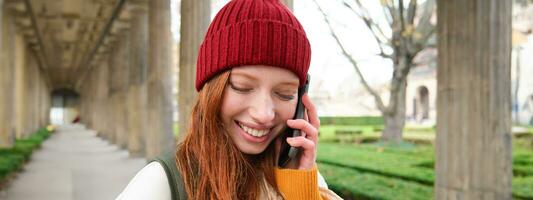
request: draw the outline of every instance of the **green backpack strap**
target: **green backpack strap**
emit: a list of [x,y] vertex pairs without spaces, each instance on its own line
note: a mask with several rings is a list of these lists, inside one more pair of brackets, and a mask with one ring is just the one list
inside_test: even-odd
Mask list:
[[172,151],[166,151],[155,158],[153,161],[159,162],[163,167],[167,176],[171,192],[171,200],[187,200],[186,191],[184,187],[183,178],[176,165],[175,153]]

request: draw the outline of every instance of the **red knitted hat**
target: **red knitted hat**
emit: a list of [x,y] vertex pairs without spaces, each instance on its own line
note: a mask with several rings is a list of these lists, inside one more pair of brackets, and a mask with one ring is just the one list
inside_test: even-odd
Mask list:
[[310,63],[311,48],[303,28],[291,11],[278,0],[232,0],[219,11],[211,23],[200,47],[197,61],[196,88],[198,92],[208,80],[217,74],[230,68],[245,65],[265,65],[278,67],[290,70],[299,77],[301,86],[305,83]]

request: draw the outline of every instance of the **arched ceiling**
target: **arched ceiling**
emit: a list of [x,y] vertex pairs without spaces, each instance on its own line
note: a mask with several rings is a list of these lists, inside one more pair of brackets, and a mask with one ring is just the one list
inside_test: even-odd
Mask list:
[[42,70],[48,78],[52,88],[74,88],[79,87],[80,81],[87,72],[91,64],[96,64],[110,48],[120,37],[121,32],[128,30],[131,13],[136,9],[145,6],[147,0],[28,0],[5,0],[8,9],[13,16],[19,32],[23,34],[30,49],[36,56]]

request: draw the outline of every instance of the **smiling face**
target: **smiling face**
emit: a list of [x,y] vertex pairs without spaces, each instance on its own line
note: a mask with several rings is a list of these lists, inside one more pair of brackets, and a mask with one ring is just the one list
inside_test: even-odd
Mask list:
[[221,110],[221,118],[231,138],[239,150],[246,154],[258,154],[264,151],[271,141],[277,137],[286,126],[286,121],[292,118],[296,109],[299,80],[295,74],[288,70],[276,67],[266,66],[243,66],[232,69],[228,85],[225,89]]

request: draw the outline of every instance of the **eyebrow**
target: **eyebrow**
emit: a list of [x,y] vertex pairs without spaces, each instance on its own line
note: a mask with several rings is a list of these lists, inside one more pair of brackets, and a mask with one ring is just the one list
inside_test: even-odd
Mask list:
[[232,75],[244,76],[245,78],[253,80],[257,80],[257,78],[251,75],[244,73],[236,72],[238,73],[232,72]]
[[279,85],[288,85],[295,86],[299,86],[299,83],[297,82],[281,82],[283,83],[279,83]]
[[[241,76],[248,79],[255,81],[259,80],[254,76],[246,73],[238,72],[237,73],[233,72],[232,71],[232,75],[236,75]],[[288,81],[282,82],[277,85],[286,85],[297,86],[297,87],[299,86],[299,82]]]

